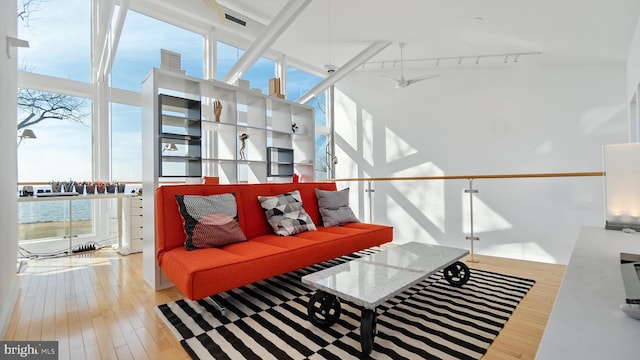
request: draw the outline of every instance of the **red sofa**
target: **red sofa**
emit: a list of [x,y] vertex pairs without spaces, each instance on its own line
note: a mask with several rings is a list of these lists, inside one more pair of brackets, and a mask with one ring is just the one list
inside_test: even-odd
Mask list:
[[[196,300],[270,277],[391,241],[393,237],[393,229],[389,226],[361,223],[352,223],[337,227],[323,227],[317,204],[315,189],[336,190],[336,184],[327,182],[312,183],[201,185],[172,185],[159,187],[156,191],[156,238],[157,260],[166,277],[188,298]],[[235,192],[240,226],[249,241],[227,245],[220,248],[209,248],[186,251],[184,244],[186,236],[175,195],[209,195]],[[269,196],[300,190],[304,208],[319,230],[309,231],[290,236],[275,235],[267,220],[258,200],[258,195]]]

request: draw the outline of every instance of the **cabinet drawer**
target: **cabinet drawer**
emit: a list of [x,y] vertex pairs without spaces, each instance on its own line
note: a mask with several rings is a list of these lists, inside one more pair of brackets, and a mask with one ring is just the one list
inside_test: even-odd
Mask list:
[[130,224],[131,228],[142,227],[143,225],[143,217],[140,215],[136,215],[138,216],[131,216],[130,219]]
[[137,207],[131,206],[131,207],[129,212],[131,216],[139,216],[143,215],[143,211],[142,207]]
[[143,234],[143,228],[141,227],[132,227],[131,230],[131,238],[134,239],[142,238]]

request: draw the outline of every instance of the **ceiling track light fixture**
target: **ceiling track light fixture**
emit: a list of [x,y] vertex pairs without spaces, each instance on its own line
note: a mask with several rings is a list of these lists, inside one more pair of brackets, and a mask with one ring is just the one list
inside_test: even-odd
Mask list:
[[[431,58],[413,59],[404,59],[405,62],[428,62],[433,61],[436,66],[440,66],[441,62],[451,60],[456,61],[458,65],[462,65],[464,60],[472,60],[477,65],[481,63],[481,59],[502,58],[505,64],[511,62],[518,63],[521,57],[525,56],[540,55],[543,53],[536,51],[534,52],[526,52],[514,53],[498,54],[476,55],[444,57]],[[368,65],[380,64],[380,68],[384,68],[384,64],[390,62],[395,66],[396,60],[384,60],[382,61],[372,61],[362,64],[362,68],[365,69],[367,64]],[[487,64],[487,61],[482,63]]]

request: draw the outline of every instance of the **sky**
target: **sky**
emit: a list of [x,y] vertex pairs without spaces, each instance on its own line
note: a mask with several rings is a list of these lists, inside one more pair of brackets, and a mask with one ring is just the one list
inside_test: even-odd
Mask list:
[[[19,49],[19,65],[23,70],[77,81],[91,82],[90,0],[47,0],[40,2],[31,14],[28,24],[18,20],[18,37],[29,41],[31,47]],[[160,49],[166,49],[181,54],[182,66],[187,75],[203,78],[203,36],[129,10],[113,64],[111,82],[113,87],[140,92],[143,78],[155,67],[160,67]],[[91,102],[88,98],[83,112],[88,114],[84,124],[73,123],[69,121],[46,120],[31,127],[38,138],[22,141],[18,148],[18,182],[45,182],[71,179],[79,181],[91,180],[92,139],[91,118]],[[139,107],[117,104],[113,104],[110,109],[112,121],[112,180],[123,181],[141,181],[141,111]],[[274,77],[275,63],[267,59],[261,59],[244,75],[253,88],[261,88],[264,94],[268,92],[268,79]],[[290,68],[288,75],[288,96],[299,95],[316,84],[321,78]],[[242,53],[233,47],[219,43],[218,79],[222,77]],[[18,121],[29,115],[19,112]],[[70,22],[68,14],[77,14]]]

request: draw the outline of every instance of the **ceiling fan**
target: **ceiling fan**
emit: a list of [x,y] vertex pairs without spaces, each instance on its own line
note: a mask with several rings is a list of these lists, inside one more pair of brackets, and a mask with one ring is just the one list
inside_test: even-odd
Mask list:
[[399,43],[400,51],[400,78],[398,79],[387,75],[383,75],[383,77],[390,79],[396,82],[396,88],[403,88],[420,81],[437,77],[440,75],[429,75],[413,78],[408,80],[404,78],[403,63],[404,63],[403,58],[403,49],[405,45],[404,41]]
[[220,6],[216,0],[203,0],[205,3],[207,5],[219,16],[221,20],[225,20],[225,14],[224,9]]

